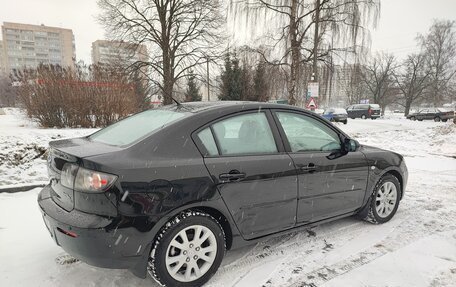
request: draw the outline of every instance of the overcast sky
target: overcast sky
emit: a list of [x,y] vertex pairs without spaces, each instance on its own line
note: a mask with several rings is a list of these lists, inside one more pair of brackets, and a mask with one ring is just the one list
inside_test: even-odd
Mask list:
[[[96,40],[104,38],[104,31],[95,18],[98,12],[96,0],[0,0],[0,22],[14,22],[61,27],[72,29],[76,39],[76,57],[87,62],[91,62],[91,43]],[[417,50],[415,39],[418,33],[425,33],[431,24],[433,19],[439,18],[443,19],[456,20],[456,0],[381,0],[381,16],[377,29],[372,32],[372,47],[373,51],[382,50],[394,53],[400,58],[413,51]]]

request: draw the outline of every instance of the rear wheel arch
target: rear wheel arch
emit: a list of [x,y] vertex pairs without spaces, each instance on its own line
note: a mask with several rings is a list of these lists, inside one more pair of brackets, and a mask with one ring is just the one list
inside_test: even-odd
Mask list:
[[233,241],[233,228],[234,228],[226,215],[218,209],[210,206],[201,206],[199,203],[198,205],[194,205],[182,207],[173,211],[163,218],[158,222],[156,227],[152,234],[151,242],[155,242],[163,229],[165,229],[168,222],[172,221],[175,217],[180,215],[183,212],[192,211],[201,212],[209,215],[218,221],[223,230],[225,234],[226,246],[227,251],[231,248]]
[[191,210],[200,211],[209,215],[216,219],[220,225],[222,227],[225,234],[226,246],[227,251],[231,248],[232,244],[233,235],[231,225],[230,223],[224,214],[218,210],[214,208],[206,206],[202,206],[200,207],[189,209]]

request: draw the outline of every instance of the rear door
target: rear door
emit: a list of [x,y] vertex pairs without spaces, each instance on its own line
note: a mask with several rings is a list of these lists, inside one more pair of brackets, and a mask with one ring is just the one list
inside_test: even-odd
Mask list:
[[255,238],[293,227],[296,221],[297,195],[297,174],[290,156],[285,152],[270,111],[266,110],[260,112],[256,111],[240,113],[221,119],[198,131],[195,137],[208,151],[204,159],[207,168],[217,186],[222,197],[243,237],[247,239]]
[[275,110],[275,117],[285,142],[285,146],[293,160],[298,173],[298,184],[299,188],[297,218],[298,224],[303,223],[313,222],[354,211],[361,206],[366,192],[368,172],[368,166],[364,155],[359,151],[354,151],[342,156],[336,157],[329,156],[335,151],[340,151],[341,143],[338,132],[332,127],[317,118],[303,113],[280,110]]

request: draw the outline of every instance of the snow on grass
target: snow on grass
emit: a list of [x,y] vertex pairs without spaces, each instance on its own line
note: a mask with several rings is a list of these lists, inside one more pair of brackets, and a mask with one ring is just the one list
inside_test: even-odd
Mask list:
[[[352,218],[347,218],[318,226],[307,231],[294,232],[234,251],[228,252],[219,270],[206,286],[266,286],[321,286],[325,287],[342,286],[358,287],[371,286],[433,286],[455,287],[456,277],[456,158],[456,126],[450,123],[414,122],[399,118],[374,120],[349,120],[348,125],[337,125],[362,143],[384,148],[404,154],[409,170],[409,179],[406,192],[395,217],[388,224],[374,225]],[[139,279],[127,271],[95,268],[81,262],[61,265],[62,258],[67,259],[64,251],[55,245],[42,220],[36,200],[39,188],[28,192],[13,194],[0,194],[0,286],[159,286],[151,279]],[[93,130],[68,130],[38,129],[18,115],[9,114],[6,121],[0,115],[0,147],[9,149],[8,156],[30,143],[45,146],[47,141],[57,136],[62,137],[80,136]],[[12,167],[15,172],[23,172],[24,181],[38,181],[38,176],[27,174],[35,168],[45,179],[45,161],[38,158],[28,161],[31,165],[23,164]],[[0,165],[0,183],[5,180],[5,167]],[[14,144],[17,140],[20,144],[18,149]],[[8,174],[6,180],[11,180]]]
[[46,152],[49,141],[84,136],[93,133],[96,129],[50,129],[38,128],[36,124],[27,119],[20,109],[6,109],[6,115],[0,115],[0,189],[2,188],[27,184],[36,184],[45,183],[48,181],[46,165]]

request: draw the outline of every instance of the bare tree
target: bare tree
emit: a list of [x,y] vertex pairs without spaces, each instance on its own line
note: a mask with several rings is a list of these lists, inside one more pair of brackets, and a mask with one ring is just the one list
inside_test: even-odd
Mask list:
[[338,81],[345,83],[342,88],[345,96],[349,104],[358,104],[363,98],[364,100],[366,88],[363,82],[362,71],[362,67],[360,64],[356,64],[350,65],[346,64],[343,68],[340,75]]
[[188,76],[190,71],[195,69],[217,55],[211,55],[221,43],[220,31],[218,30],[224,18],[220,16],[220,1],[215,0],[98,0],[98,4],[102,11],[99,20],[114,39],[147,45],[149,49],[148,60],[144,62],[138,61],[133,65],[137,67],[147,67],[151,69],[150,79],[159,89],[163,95],[165,105],[172,103],[173,88],[177,81]]
[[367,64],[363,66],[363,70],[361,74],[362,80],[370,94],[375,104],[380,104],[383,113],[386,106],[392,102],[392,96],[394,96],[394,85],[395,81],[393,76],[394,72],[397,67],[396,60],[394,56],[390,54],[381,53],[372,58]]
[[408,115],[411,107],[416,101],[422,98],[431,83],[431,70],[427,68],[426,64],[427,60],[426,56],[422,53],[409,55],[403,63],[403,70],[400,72],[394,73],[394,76],[397,86],[400,90],[403,97],[403,104],[405,108],[405,115]]
[[[306,63],[312,63],[314,76],[314,80],[318,78],[316,65],[317,61],[328,63],[331,53],[350,50],[356,52],[357,43],[363,42],[368,31],[366,27],[372,20],[375,24],[378,14],[378,0],[269,0],[243,1],[231,0],[231,15],[236,18],[244,18],[248,21],[257,22],[259,16],[267,19],[269,25],[276,25],[275,30],[267,38],[270,43],[270,51],[280,46],[283,51],[280,55],[274,55],[268,57],[264,50],[260,51],[265,61],[271,64],[287,67],[283,71],[287,73],[288,95],[290,104],[295,104],[297,87],[303,76],[301,66]],[[255,30],[257,26],[251,25]]]
[[456,70],[455,66],[456,54],[456,40],[455,21],[441,20],[439,21],[435,21],[426,35],[419,36],[419,39],[427,57],[427,64],[431,72],[430,78],[432,83],[429,88],[429,100],[433,102],[434,106],[439,106],[443,103],[446,96],[449,96],[449,83],[455,74]]

